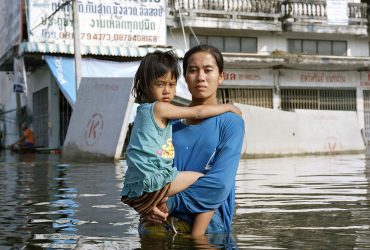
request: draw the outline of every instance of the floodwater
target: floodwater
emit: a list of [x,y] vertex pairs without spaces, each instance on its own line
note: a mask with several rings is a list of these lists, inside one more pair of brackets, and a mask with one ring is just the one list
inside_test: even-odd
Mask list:
[[248,249],[370,249],[370,162],[365,154],[348,155],[316,156],[241,160],[237,177],[236,215],[232,234],[210,235],[207,242],[194,242],[189,237],[180,235],[157,238],[139,238],[137,231],[138,217],[136,212],[120,203],[119,196],[125,165],[124,161],[116,163],[74,163],[66,164],[60,161],[59,155],[37,154],[18,155],[0,151],[0,249],[191,249],[195,248]]

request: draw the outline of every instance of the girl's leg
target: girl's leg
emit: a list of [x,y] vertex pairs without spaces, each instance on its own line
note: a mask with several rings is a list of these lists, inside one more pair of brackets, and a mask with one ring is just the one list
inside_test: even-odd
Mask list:
[[193,226],[191,235],[194,237],[199,237],[204,235],[206,231],[208,225],[214,213],[213,209],[212,211],[207,212],[203,213],[195,214]]
[[201,177],[205,175],[203,174],[198,172],[188,171],[181,171],[171,183],[170,189],[168,191],[167,196],[172,196],[186,189]]

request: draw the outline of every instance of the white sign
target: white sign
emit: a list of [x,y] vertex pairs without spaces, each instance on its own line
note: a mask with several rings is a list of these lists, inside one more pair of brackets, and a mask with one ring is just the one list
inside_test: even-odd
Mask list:
[[326,0],[327,24],[332,25],[348,25],[348,1],[346,0]]
[[23,57],[19,58],[14,57],[13,65],[14,69],[14,89],[13,87],[14,92],[26,92],[26,72],[25,68],[24,59]]
[[345,72],[341,71],[304,71],[286,70],[282,70],[280,82],[280,86],[290,86],[319,87],[357,87],[360,83],[360,78],[358,73],[354,71],[349,71]]
[[[108,46],[130,46],[135,47],[141,45],[166,45],[166,23],[165,0],[78,0],[78,8],[81,45]],[[30,0],[28,11],[29,17],[29,41],[34,42],[66,44],[73,45],[73,14],[71,1],[49,0]]]
[[361,79],[360,86],[366,89],[369,89],[370,87],[370,72],[361,72]]
[[272,86],[273,84],[273,77],[269,70],[259,69],[252,70],[244,69],[225,69],[224,72],[224,80],[222,84],[222,86],[236,86],[240,85],[257,86]]

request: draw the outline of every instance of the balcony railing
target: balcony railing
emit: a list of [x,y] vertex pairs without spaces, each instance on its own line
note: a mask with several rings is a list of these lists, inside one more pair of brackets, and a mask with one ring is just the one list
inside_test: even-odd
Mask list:
[[[305,20],[309,22],[317,22],[325,23],[327,18],[326,11],[326,0],[291,0],[287,1],[279,0],[168,0],[169,15],[177,16],[180,11],[184,16],[211,17],[237,19],[264,20],[275,20],[288,16],[288,15],[293,17],[297,20]],[[348,10],[349,24],[357,24],[364,25],[367,21],[367,3],[348,3]]]
[[[282,1],[280,6],[283,17],[291,16],[298,20],[303,20],[313,22],[320,22],[324,23],[327,19],[326,5],[326,1],[320,0],[291,0],[287,1]],[[367,4],[363,3],[348,3],[348,10],[349,24],[357,24],[364,25],[367,21]]]
[[251,17],[256,17],[253,19],[277,19],[281,13],[279,4],[281,0],[212,0],[168,0],[168,6],[171,15],[176,16],[179,11],[183,14],[188,16],[209,17],[228,18],[241,19]]

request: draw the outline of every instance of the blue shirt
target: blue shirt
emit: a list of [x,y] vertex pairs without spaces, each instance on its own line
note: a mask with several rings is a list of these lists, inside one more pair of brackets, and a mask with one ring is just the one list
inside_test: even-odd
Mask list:
[[173,123],[173,141],[176,153],[174,161],[174,166],[180,171],[195,171],[205,173],[205,175],[199,179],[187,189],[173,196],[168,200],[167,205],[172,216],[179,218],[192,223],[194,213],[206,212],[215,209],[215,213],[207,229],[207,233],[214,233],[231,231],[231,225],[235,208],[235,178],[240,158],[244,135],[244,122],[241,117],[233,113],[225,113],[220,115],[203,120],[200,124],[194,125],[185,125],[180,120]]

